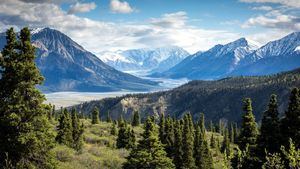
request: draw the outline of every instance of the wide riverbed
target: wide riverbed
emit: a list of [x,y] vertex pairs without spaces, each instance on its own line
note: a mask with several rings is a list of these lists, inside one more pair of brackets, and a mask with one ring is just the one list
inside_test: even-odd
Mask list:
[[[55,105],[57,107],[55,108],[65,107],[77,104],[88,101],[95,100],[99,100],[105,98],[121,96],[128,94],[131,94],[142,93],[144,92],[128,91],[118,91],[116,92],[68,92],[64,92],[46,93],[45,95],[47,100],[46,103],[50,103]],[[149,78],[151,80],[160,82],[160,84],[156,89],[152,91],[147,91],[150,92],[168,90],[179,86],[183,84],[188,82],[188,80],[186,79],[177,79],[175,80],[171,79]]]

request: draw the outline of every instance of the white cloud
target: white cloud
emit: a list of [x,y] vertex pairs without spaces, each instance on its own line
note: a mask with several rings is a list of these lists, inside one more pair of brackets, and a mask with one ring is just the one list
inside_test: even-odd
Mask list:
[[163,18],[152,18],[149,22],[156,26],[166,28],[178,28],[184,26],[186,24],[186,20],[188,19],[186,12],[182,11],[178,11],[180,12],[165,14],[161,17]]
[[81,13],[83,13],[88,12],[95,9],[96,8],[96,4],[94,2],[88,3],[79,3],[77,2],[76,4],[72,5],[71,6],[68,12],[68,14]]
[[130,13],[134,12],[134,9],[130,6],[128,2],[124,1],[116,0],[111,0],[110,3],[110,10],[114,13],[122,13],[127,14],[125,13]]
[[256,10],[269,11],[273,9],[271,6],[257,6],[259,7],[254,7],[251,9]]
[[283,5],[291,7],[300,8],[300,1],[298,0],[240,0],[240,2],[253,3],[274,3]]
[[279,10],[271,10],[271,11],[265,14],[257,15],[259,16],[249,18],[242,26],[243,28],[247,28],[255,26],[259,26],[267,28],[272,28],[276,29],[298,31],[300,28],[300,17],[294,16],[295,15],[285,14],[283,13]]

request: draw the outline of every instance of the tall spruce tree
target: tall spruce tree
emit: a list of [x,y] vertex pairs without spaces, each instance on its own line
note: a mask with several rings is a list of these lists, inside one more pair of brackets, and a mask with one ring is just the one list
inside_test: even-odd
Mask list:
[[110,134],[116,136],[118,132],[116,125],[116,122],[113,122],[111,127]]
[[80,151],[82,149],[83,143],[83,136],[84,128],[83,124],[84,123],[80,124],[80,121],[77,116],[77,111],[76,113],[75,109],[72,109],[72,114],[71,112],[72,118],[72,134],[73,142],[72,146],[75,150]]
[[[213,161],[211,152],[205,136],[205,131],[204,132],[199,125],[196,127],[195,134],[194,150],[195,164],[197,169],[213,169]],[[203,131],[204,133],[202,133]]]
[[37,168],[53,168],[53,159],[49,153],[49,150],[54,146],[54,136],[51,130],[43,102],[45,98],[35,86],[42,84],[43,78],[34,62],[35,56],[35,49],[31,43],[30,32],[28,28],[23,28],[20,33],[18,40],[12,27],[6,31],[6,43],[0,56],[1,77],[0,82],[0,126],[1,130],[0,135],[0,166],[4,164],[6,158],[6,161],[10,161],[13,167],[26,168],[35,166]]
[[142,134],[142,138],[139,142],[136,149],[135,147],[131,152],[123,166],[124,169],[171,169],[175,168],[174,164],[173,164],[171,159],[167,157],[167,155],[159,139],[158,134],[157,128],[153,117],[148,117],[144,125],[144,133]]
[[132,124],[131,124],[133,127],[141,125],[140,124],[140,116],[138,111],[134,111],[134,112],[132,120]]
[[205,134],[206,130],[205,125],[205,118],[204,113],[201,113],[200,118],[199,124],[201,131],[201,133]]
[[279,152],[280,148],[280,125],[277,101],[276,96],[275,94],[271,95],[267,110],[264,112],[261,124],[260,134],[258,138],[258,150],[259,156],[262,160],[266,155],[265,150],[270,153],[272,154],[276,152]]
[[165,118],[164,114],[161,114],[159,124],[159,137],[162,144],[165,144],[166,143],[165,136]]
[[295,143],[296,148],[300,148],[300,93],[298,88],[294,88],[291,93],[289,100],[288,110],[285,113],[285,117],[282,119],[281,124],[281,132],[283,141],[282,144],[286,146],[290,145],[289,144],[289,138],[291,138]]
[[174,155],[174,131],[173,120],[169,115],[167,119],[166,118],[165,129],[165,149],[167,153],[168,157],[172,158]]
[[99,119],[99,109],[96,107],[95,106],[92,112],[92,124],[98,124],[100,120]]
[[241,134],[240,132],[239,141],[239,146],[241,150],[245,150],[247,145],[252,146],[254,146],[256,143],[257,136],[258,134],[257,125],[255,121],[255,118],[252,111],[252,105],[251,100],[250,98],[246,98],[244,101],[244,107],[243,105],[244,114],[242,117]]
[[223,137],[223,140],[221,148],[221,152],[224,153],[226,152],[227,155],[230,155],[230,143],[228,128],[226,128],[225,131],[225,133]]
[[129,132],[128,134],[128,129],[126,123],[124,121],[120,121],[118,125],[118,135],[116,144],[117,148],[127,148],[130,141],[129,138],[130,140]]
[[57,132],[56,141],[61,144],[68,145],[66,146],[72,147],[73,145],[73,136],[72,121],[69,113],[66,108],[65,110],[64,108],[63,112],[64,113],[60,115],[59,121],[59,125],[57,127]]
[[194,154],[194,142],[193,131],[194,131],[192,126],[191,121],[189,114],[186,114],[184,117],[184,123],[182,132],[183,138],[183,142],[182,140],[183,146],[183,168],[187,168],[191,169],[195,168],[195,162],[193,154]]
[[176,167],[176,169],[182,169],[183,167],[183,146],[182,141],[183,143],[182,136],[182,126],[180,120],[177,120],[175,124],[174,131],[174,160],[173,160]]

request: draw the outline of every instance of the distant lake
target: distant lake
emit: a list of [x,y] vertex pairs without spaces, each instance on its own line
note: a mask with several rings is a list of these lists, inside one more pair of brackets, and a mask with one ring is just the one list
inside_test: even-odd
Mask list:
[[[128,91],[117,91],[115,92],[62,92],[46,93],[45,95],[47,100],[46,103],[50,103],[55,105],[57,107],[55,108],[65,107],[73,105],[82,103],[88,101],[95,100],[99,100],[104,98],[108,98],[122,96],[128,94],[146,93],[147,92]],[[172,79],[152,78],[147,78],[147,79],[155,81],[160,82],[160,84],[155,90],[151,91],[146,91],[148,92],[152,92],[159,91],[168,90],[179,86],[188,82],[188,80],[186,79],[175,79],[177,80]]]

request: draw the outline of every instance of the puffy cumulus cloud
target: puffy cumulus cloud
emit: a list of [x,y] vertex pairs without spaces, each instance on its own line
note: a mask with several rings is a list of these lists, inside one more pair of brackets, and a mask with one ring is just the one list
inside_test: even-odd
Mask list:
[[222,30],[213,30],[203,29],[189,25],[187,21],[188,19],[186,12],[180,12],[165,14],[158,18],[152,18],[141,23],[125,23],[119,24],[111,22],[105,22],[97,21],[69,14],[61,9],[58,4],[46,3],[28,3],[16,0],[8,0],[0,4],[0,30],[4,30],[9,26],[20,28],[24,26],[35,27],[52,27],[66,34],[85,48],[93,53],[98,54],[105,50],[123,50],[135,48],[157,47],[175,45],[182,47],[192,53],[201,50],[206,50],[218,43],[226,43],[241,37],[237,34]]
[[291,7],[300,8],[300,1],[298,0],[240,0],[240,2],[253,3],[272,3],[279,4]]
[[287,14],[279,10],[270,10],[272,11],[268,12],[265,14],[257,15],[259,16],[249,18],[242,26],[243,28],[247,28],[255,26],[259,26],[267,28],[271,28],[285,30],[296,31],[300,29],[300,17],[298,16]]
[[96,4],[94,2],[88,3],[77,3],[79,2],[75,3],[74,5],[71,5],[70,10],[69,8],[68,14],[81,13],[88,12],[95,9],[96,8]]
[[134,12],[135,10],[131,7],[129,3],[125,1],[115,0],[111,0],[110,3],[110,10],[114,13],[121,13],[125,14]]

